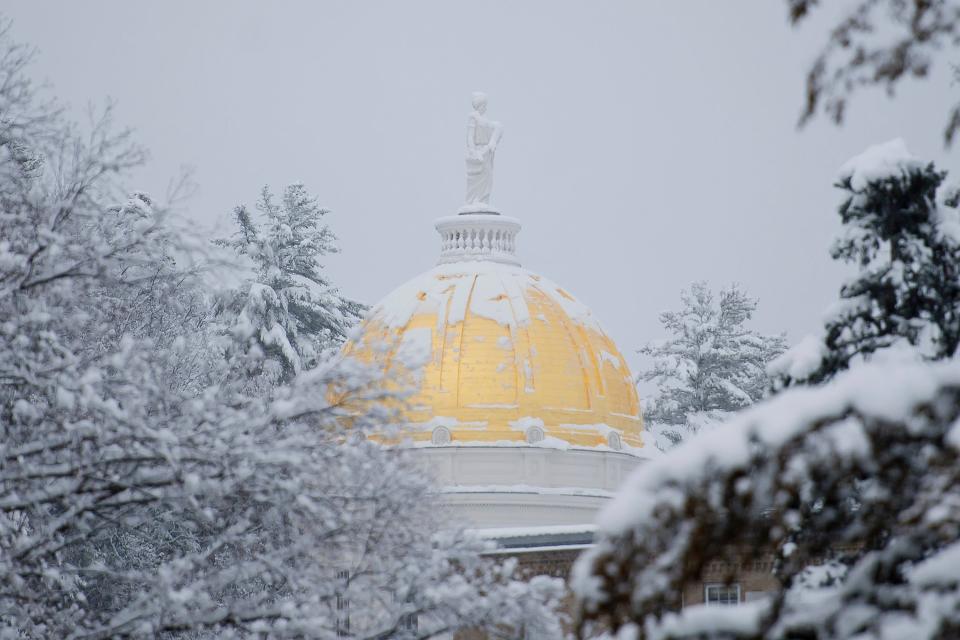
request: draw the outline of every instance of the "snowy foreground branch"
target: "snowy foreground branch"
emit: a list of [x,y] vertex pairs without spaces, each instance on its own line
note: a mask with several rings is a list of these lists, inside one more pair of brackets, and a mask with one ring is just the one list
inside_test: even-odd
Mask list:
[[[824,387],[792,389],[743,413],[722,428],[693,439],[638,470],[600,518],[597,545],[575,565],[574,589],[581,600],[581,631],[610,627],[623,638],[956,638],[960,629],[960,364],[952,361],[941,364],[893,363],[865,365],[846,372]],[[698,579],[711,560],[743,561],[775,555],[774,572],[785,590],[764,600],[722,610],[696,606],[680,610],[678,596],[684,584]]]
[[[328,404],[330,384],[336,384],[339,397],[372,399],[373,383],[342,363],[303,377],[271,401],[222,401],[223,387],[176,404],[149,377],[149,367],[140,357],[113,355],[116,377],[105,381],[131,390],[119,403],[92,388],[55,391],[75,396],[74,411],[61,406],[43,419],[32,420],[33,435],[15,445],[0,447],[0,543],[2,547],[0,609],[4,623],[29,637],[143,637],[165,632],[206,631],[217,637],[262,633],[275,637],[334,637],[352,623],[353,637],[431,637],[439,630],[536,620],[560,594],[556,585],[539,585],[541,598],[511,577],[512,569],[481,557],[485,544],[444,528],[430,486],[399,452],[361,439],[346,439],[338,420],[348,414],[351,429],[362,435],[367,417],[342,403]],[[419,615],[419,626],[395,630],[400,621]]]
[[[890,96],[909,79],[923,79],[933,76],[938,57],[946,57],[948,62],[954,62],[953,54],[960,40],[960,5],[954,0],[858,0],[844,4],[829,31],[829,36],[806,74],[804,107],[800,119],[801,126],[820,112],[839,125],[846,120],[849,102],[854,95],[870,87],[883,87]],[[798,24],[804,21],[819,8],[828,4],[815,0],[786,0],[791,23]],[[949,110],[943,136],[947,146],[951,145],[960,129],[960,104],[954,103]]]

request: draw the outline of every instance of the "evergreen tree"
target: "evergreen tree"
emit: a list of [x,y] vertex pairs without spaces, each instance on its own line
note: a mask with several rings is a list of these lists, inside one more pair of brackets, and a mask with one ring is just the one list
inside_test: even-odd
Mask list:
[[[570,581],[580,601],[581,638],[595,638],[601,630],[614,638],[696,640],[856,640],[891,638],[957,639],[960,622],[960,361],[920,362],[872,362],[843,373],[823,386],[794,388],[737,414],[728,424],[636,469],[600,516],[594,546],[579,557]],[[723,609],[685,604],[681,596],[691,584],[703,584],[705,572],[722,571],[715,581],[735,583],[741,568],[757,567],[760,562],[781,587],[761,600]]]
[[796,382],[819,383],[878,351],[902,342],[918,349],[924,357],[936,360],[954,356],[960,344],[960,238],[956,198],[937,196],[947,174],[912,157],[901,139],[872,147],[843,166],[837,186],[847,194],[838,211],[844,228],[831,249],[832,258],[857,266],[858,272],[840,288],[840,302],[829,312],[821,341],[809,339],[774,363],[771,372],[776,374],[778,387]]
[[681,292],[681,310],[661,313],[660,320],[670,335],[668,339],[646,345],[640,352],[654,359],[653,367],[641,374],[640,380],[657,382],[657,393],[647,404],[645,416],[649,422],[663,427],[662,434],[675,443],[682,439],[685,433],[697,431],[703,419],[721,420],[723,415],[748,406],[763,396],[767,385],[765,367],[769,361],[783,351],[785,343],[784,335],[764,336],[745,326],[756,309],[758,303],[735,285],[721,291],[717,301],[705,282],[695,282],[689,289]]
[[314,366],[323,349],[341,344],[349,328],[359,319],[365,307],[358,303],[344,298],[323,273],[319,258],[338,251],[336,238],[322,218],[328,212],[321,208],[302,184],[292,184],[285,189],[280,203],[276,202],[269,188],[265,186],[256,207],[263,219],[259,225],[244,204],[234,210],[238,229],[233,238],[219,244],[231,247],[240,255],[249,257],[253,265],[252,276],[244,289],[237,291],[226,307],[237,316],[232,330],[268,356],[264,365],[267,374],[276,379],[287,379],[294,374]]

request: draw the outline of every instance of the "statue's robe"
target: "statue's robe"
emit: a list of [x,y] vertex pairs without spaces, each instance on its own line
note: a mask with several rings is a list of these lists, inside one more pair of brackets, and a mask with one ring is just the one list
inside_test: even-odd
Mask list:
[[[466,159],[467,179],[466,204],[489,203],[492,189],[493,177],[494,150],[487,150],[480,159],[468,154]],[[473,141],[474,148],[485,148],[497,133],[497,124],[480,117],[472,115],[468,126],[472,129]]]

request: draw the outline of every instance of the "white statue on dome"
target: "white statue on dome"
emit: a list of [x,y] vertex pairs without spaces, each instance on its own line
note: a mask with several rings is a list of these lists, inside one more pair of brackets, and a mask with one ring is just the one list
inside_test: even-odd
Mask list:
[[494,154],[502,136],[502,127],[500,123],[488,119],[485,115],[487,107],[487,96],[483,93],[477,92],[472,95],[473,110],[468,119],[466,165],[467,171],[466,208],[473,209],[480,205],[489,205],[493,181]]

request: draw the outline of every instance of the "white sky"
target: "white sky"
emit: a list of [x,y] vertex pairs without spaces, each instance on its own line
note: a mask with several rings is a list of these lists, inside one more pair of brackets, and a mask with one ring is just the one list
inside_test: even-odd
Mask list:
[[958,94],[943,66],[930,81],[908,84],[893,102],[878,91],[858,96],[842,129],[820,119],[801,132],[795,126],[802,100],[804,73],[826,35],[828,15],[795,30],[787,24],[785,2],[772,0],[463,2],[451,0],[393,2],[83,1],[6,0],[3,11],[15,20],[14,35],[40,47],[35,73],[75,108],[110,97],[118,100],[118,116],[152,152],[152,161],[132,187],[162,196],[182,165],[193,167],[200,191],[187,204],[188,214],[206,226],[227,228],[234,204],[254,201],[260,186],[303,181],[332,212],[328,217],[344,251],[326,264],[344,293],[370,304],[434,263],[439,244],[431,221],[455,212],[464,198],[463,150],[470,92],[483,89],[490,97],[489,115],[504,124],[505,136],[497,156],[493,202],[524,223],[519,242],[522,263],[565,286],[591,307],[636,370],[642,364],[635,349],[662,334],[657,314],[678,304],[679,290],[698,278],[718,286],[737,281],[761,301],[754,325],[767,332],[786,330],[793,341],[818,327],[824,308],[835,298],[842,272],[826,253],[838,225],[839,192],[831,186],[839,165],[869,145],[902,135],[913,152],[951,170],[954,163],[939,141],[947,109]]

